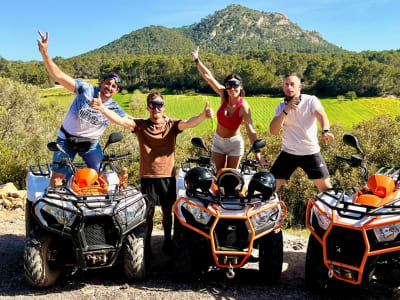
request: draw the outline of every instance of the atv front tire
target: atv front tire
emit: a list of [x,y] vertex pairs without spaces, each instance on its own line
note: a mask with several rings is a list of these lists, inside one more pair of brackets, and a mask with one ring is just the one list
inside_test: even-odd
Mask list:
[[307,250],[306,256],[305,271],[305,282],[308,289],[317,291],[325,289],[327,287],[329,279],[328,274],[328,269],[325,265],[323,259],[323,251],[322,246],[312,233],[310,235]]
[[127,236],[124,247],[123,252],[123,258],[124,272],[127,277],[136,281],[144,280],[146,273],[146,265],[144,249],[145,241],[145,230],[144,226],[140,226],[133,232]]
[[38,237],[31,233],[30,233],[25,243],[24,258],[24,271],[26,279],[29,285],[33,287],[46,287],[50,286],[54,284],[58,278],[60,274],[60,268],[55,267],[51,266],[48,261],[49,253],[49,247],[52,241],[52,236],[46,235],[43,237]]
[[173,265],[176,277],[180,278],[184,278],[188,275],[192,273],[193,269],[192,246],[190,243],[190,238],[188,230],[182,225],[175,215],[173,242],[174,249],[173,256]]
[[28,238],[31,228],[31,211],[32,203],[28,200],[26,198],[25,203],[25,236],[28,240]]
[[278,282],[281,277],[283,258],[283,241],[282,232],[279,228],[278,230],[273,231],[261,238],[259,242],[259,270],[262,275],[262,278],[266,280],[267,283],[274,284]]

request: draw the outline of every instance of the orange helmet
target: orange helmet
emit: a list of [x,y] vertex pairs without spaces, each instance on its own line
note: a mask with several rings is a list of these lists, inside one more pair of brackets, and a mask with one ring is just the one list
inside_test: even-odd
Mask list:
[[99,178],[96,170],[89,168],[83,168],[76,171],[72,180],[72,188],[76,193],[81,195],[98,194],[107,193],[108,188],[107,184],[103,179]]
[[98,175],[96,170],[89,168],[84,168],[76,171],[76,172],[73,179],[74,183],[78,185],[79,188],[85,187],[91,185],[96,182],[97,178],[98,180]]

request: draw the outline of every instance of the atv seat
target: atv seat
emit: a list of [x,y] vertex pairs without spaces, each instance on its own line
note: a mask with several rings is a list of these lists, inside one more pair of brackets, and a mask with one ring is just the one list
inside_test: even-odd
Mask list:
[[368,192],[360,195],[359,193],[355,194],[353,201],[360,204],[369,206],[378,207],[383,205],[392,201],[396,198],[397,193],[394,191],[395,187],[395,183],[393,178],[380,174],[375,174],[370,177],[367,182]]

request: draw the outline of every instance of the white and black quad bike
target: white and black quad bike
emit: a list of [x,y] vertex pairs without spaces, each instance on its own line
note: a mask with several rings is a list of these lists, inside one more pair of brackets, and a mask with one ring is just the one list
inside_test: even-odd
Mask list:
[[[125,274],[129,279],[140,280],[144,278],[146,269],[144,250],[146,231],[145,219],[148,212],[148,200],[135,185],[120,185],[118,174],[113,165],[114,161],[128,158],[131,153],[117,154],[108,154],[104,152],[108,145],[118,142],[122,139],[122,134],[118,132],[110,135],[107,143],[103,150],[104,154],[99,174],[94,169],[86,168],[83,162],[75,164],[69,159],[63,159],[59,164],[71,169],[73,175],[69,180],[58,186],[49,186],[52,173],[50,164],[41,164],[31,165],[26,178],[27,189],[26,218],[26,239],[24,255],[24,267],[26,280],[32,287],[46,287],[54,284],[62,271],[69,267],[73,269],[90,269],[110,267],[122,261]],[[48,144],[49,151],[63,151],[59,145],[54,142]]]
[[276,181],[271,173],[258,170],[259,164],[256,160],[248,158],[249,154],[260,149],[265,146],[265,140],[256,140],[238,169],[223,168],[216,173],[209,151],[201,138],[192,138],[192,144],[207,151],[207,156],[202,155],[198,158],[190,158],[181,164],[177,182],[178,192],[178,198],[174,205],[174,269],[179,277],[206,271],[213,268],[226,269],[227,278],[235,278],[235,268],[240,268],[248,262],[258,262],[260,272],[264,281],[270,283],[275,283],[280,279],[283,259],[283,244],[281,226],[286,216],[286,207],[275,192]]

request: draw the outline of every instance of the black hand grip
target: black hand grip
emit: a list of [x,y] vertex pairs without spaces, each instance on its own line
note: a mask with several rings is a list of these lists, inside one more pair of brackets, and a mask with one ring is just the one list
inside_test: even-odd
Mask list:
[[348,159],[344,157],[340,156],[336,156],[336,159],[339,160],[343,161],[348,162]]
[[189,163],[197,163],[200,161],[198,159],[190,158],[188,158],[187,161]]
[[125,153],[119,154],[107,154],[103,156],[103,161],[113,161],[123,159],[131,155],[131,153],[129,152]]

